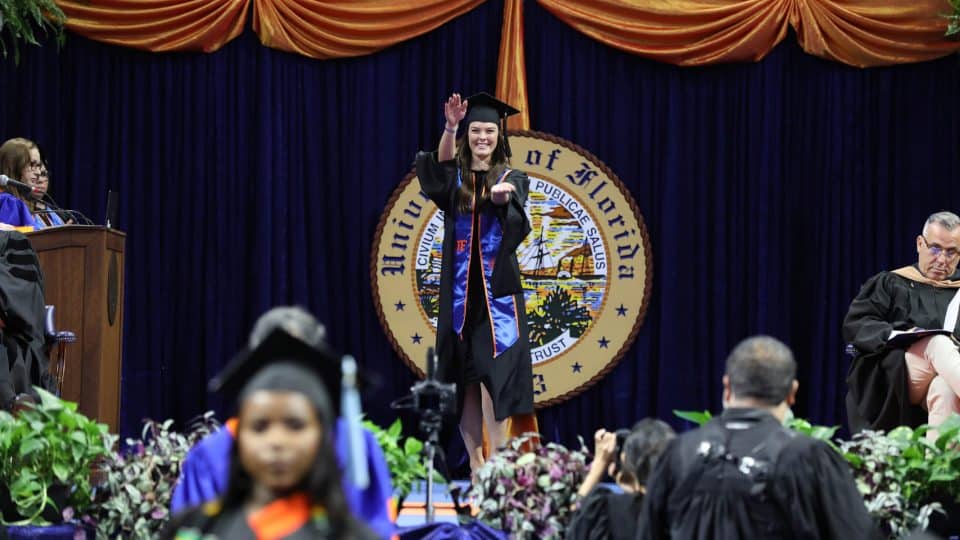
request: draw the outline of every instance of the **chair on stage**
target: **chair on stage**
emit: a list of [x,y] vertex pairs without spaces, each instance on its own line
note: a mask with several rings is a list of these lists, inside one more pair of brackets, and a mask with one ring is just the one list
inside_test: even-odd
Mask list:
[[57,397],[61,396],[66,369],[66,345],[77,341],[76,335],[70,330],[57,331],[54,320],[55,306],[45,305],[44,335],[46,341],[45,348],[49,361],[48,366],[55,385]]

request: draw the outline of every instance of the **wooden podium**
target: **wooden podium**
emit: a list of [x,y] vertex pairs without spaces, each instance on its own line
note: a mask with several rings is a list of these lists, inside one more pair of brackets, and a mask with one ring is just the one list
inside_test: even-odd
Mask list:
[[124,289],[125,233],[99,226],[70,225],[39,230],[26,235],[37,253],[43,274],[45,303],[55,306],[54,318],[56,330],[68,330],[75,333],[78,341],[67,346],[65,374],[61,396],[66,400],[77,402],[82,413],[110,426],[111,432],[117,433],[119,416]]

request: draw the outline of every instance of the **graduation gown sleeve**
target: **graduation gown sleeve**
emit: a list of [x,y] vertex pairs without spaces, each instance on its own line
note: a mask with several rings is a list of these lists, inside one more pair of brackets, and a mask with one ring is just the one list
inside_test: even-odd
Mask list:
[[887,339],[893,330],[905,330],[909,328],[906,321],[888,321],[892,297],[886,283],[886,273],[881,273],[870,278],[862,287],[859,293],[850,305],[843,324],[843,336],[847,343],[852,343],[861,353],[875,353],[880,351],[885,345]]
[[440,210],[446,213],[450,210],[453,198],[452,193],[457,188],[456,181],[456,166],[454,160],[438,162],[436,152],[426,152],[420,151],[415,158],[415,170],[423,192],[435,203]]
[[791,528],[794,538],[802,539],[852,538],[863,539],[878,539],[883,537],[867,511],[861,495],[857,489],[849,466],[841,456],[823,442],[805,437],[798,437],[784,449],[777,464],[776,481],[772,487],[774,495],[782,502],[786,515],[792,519]]
[[512,294],[523,293],[522,282],[519,267],[516,257],[516,252],[522,241],[532,231],[524,208],[526,203],[529,187],[529,179],[523,171],[512,170],[504,180],[514,186],[514,191],[508,203],[498,208],[498,214],[503,232],[503,236],[497,256],[497,263],[491,276],[491,286],[494,297],[500,297]]
[[35,226],[35,221],[25,203],[12,194],[5,192],[0,192],[0,223],[4,223],[15,226]]

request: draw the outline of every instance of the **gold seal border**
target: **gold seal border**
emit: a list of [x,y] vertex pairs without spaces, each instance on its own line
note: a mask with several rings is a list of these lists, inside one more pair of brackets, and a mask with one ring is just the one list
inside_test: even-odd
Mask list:
[[[583,392],[608,374],[619,362],[634,342],[645,319],[652,291],[653,272],[652,249],[646,225],[635,200],[612,169],[594,155],[577,144],[547,133],[532,131],[509,131],[510,137],[538,139],[565,148],[585,159],[611,182],[611,188],[616,188],[620,196],[628,205],[638,228],[637,243],[642,247],[642,271],[644,275],[642,298],[633,317],[633,324],[627,336],[620,341],[620,348],[603,355],[608,358],[601,369],[571,389],[559,393],[547,392],[552,397],[536,402],[536,407],[540,408],[560,403]],[[394,190],[385,205],[376,229],[371,247],[370,266],[371,289],[378,319],[391,345],[398,355],[417,376],[422,378],[425,374],[419,363],[411,359],[405,346],[401,343],[390,324],[382,302],[381,280],[378,270],[384,231],[388,226],[388,220],[395,217],[396,205],[415,177],[415,171],[410,171]],[[578,196],[578,202],[591,214],[594,221],[601,229],[601,235],[606,244],[610,239],[609,226],[589,207]],[[609,281],[617,271],[613,263],[616,246],[606,245]],[[598,324],[606,311],[612,309],[609,296],[614,286],[608,285],[597,320]],[[424,350],[434,344],[435,333],[428,321],[423,321],[432,331],[421,337],[426,341],[418,346]],[[593,323],[585,335],[578,338],[578,343],[563,354],[588,344],[583,340],[597,326]],[[532,175],[559,186],[563,186],[555,176],[544,176],[531,172]],[[417,235],[411,235],[412,251],[411,260],[415,260]],[[420,305],[409,307],[418,311],[417,319],[422,319]],[[415,280],[415,271],[411,266],[409,280]],[[551,359],[536,367],[535,371],[555,360]],[[423,201],[426,206],[425,211],[433,205],[427,201]],[[415,288],[411,295],[419,303]],[[519,156],[514,155],[515,164],[519,164]]]

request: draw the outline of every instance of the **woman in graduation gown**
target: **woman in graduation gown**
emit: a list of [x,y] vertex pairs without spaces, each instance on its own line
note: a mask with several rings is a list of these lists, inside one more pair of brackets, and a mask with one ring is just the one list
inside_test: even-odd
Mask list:
[[[498,448],[506,442],[506,420],[513,415],[533,413],[532,367],[523,292],[516,250],[531,228],[524,210],[530,180],[524,172],[510,168],[508,143],[505,134],[505,118],[519,111],[482,92],[463,101],[458,93],[450,96],[444,107],[446,123],[437,152],[417,154],[416,171],[422,190],[444,213],[444,229],[437,340],[438,378],[457,383],[460,429],[470,460],[471,471],[476,471],[483,462],[483,427],[487,430],[491,448]],[[457,126],[462,122],[462,135],[456,140]]]
[[332,439],[333,413],[328,393],[317,370],[316,351],[282,330],[277,330],[258,346],[227,367],[222,377],[221,392],[239,393],[237,439],[234,445],[227,491],[222,498],[188,510],[172,518],[159,537],[178,540],[247,539],[376,539],[375,535],[351,516],[344,497]]

